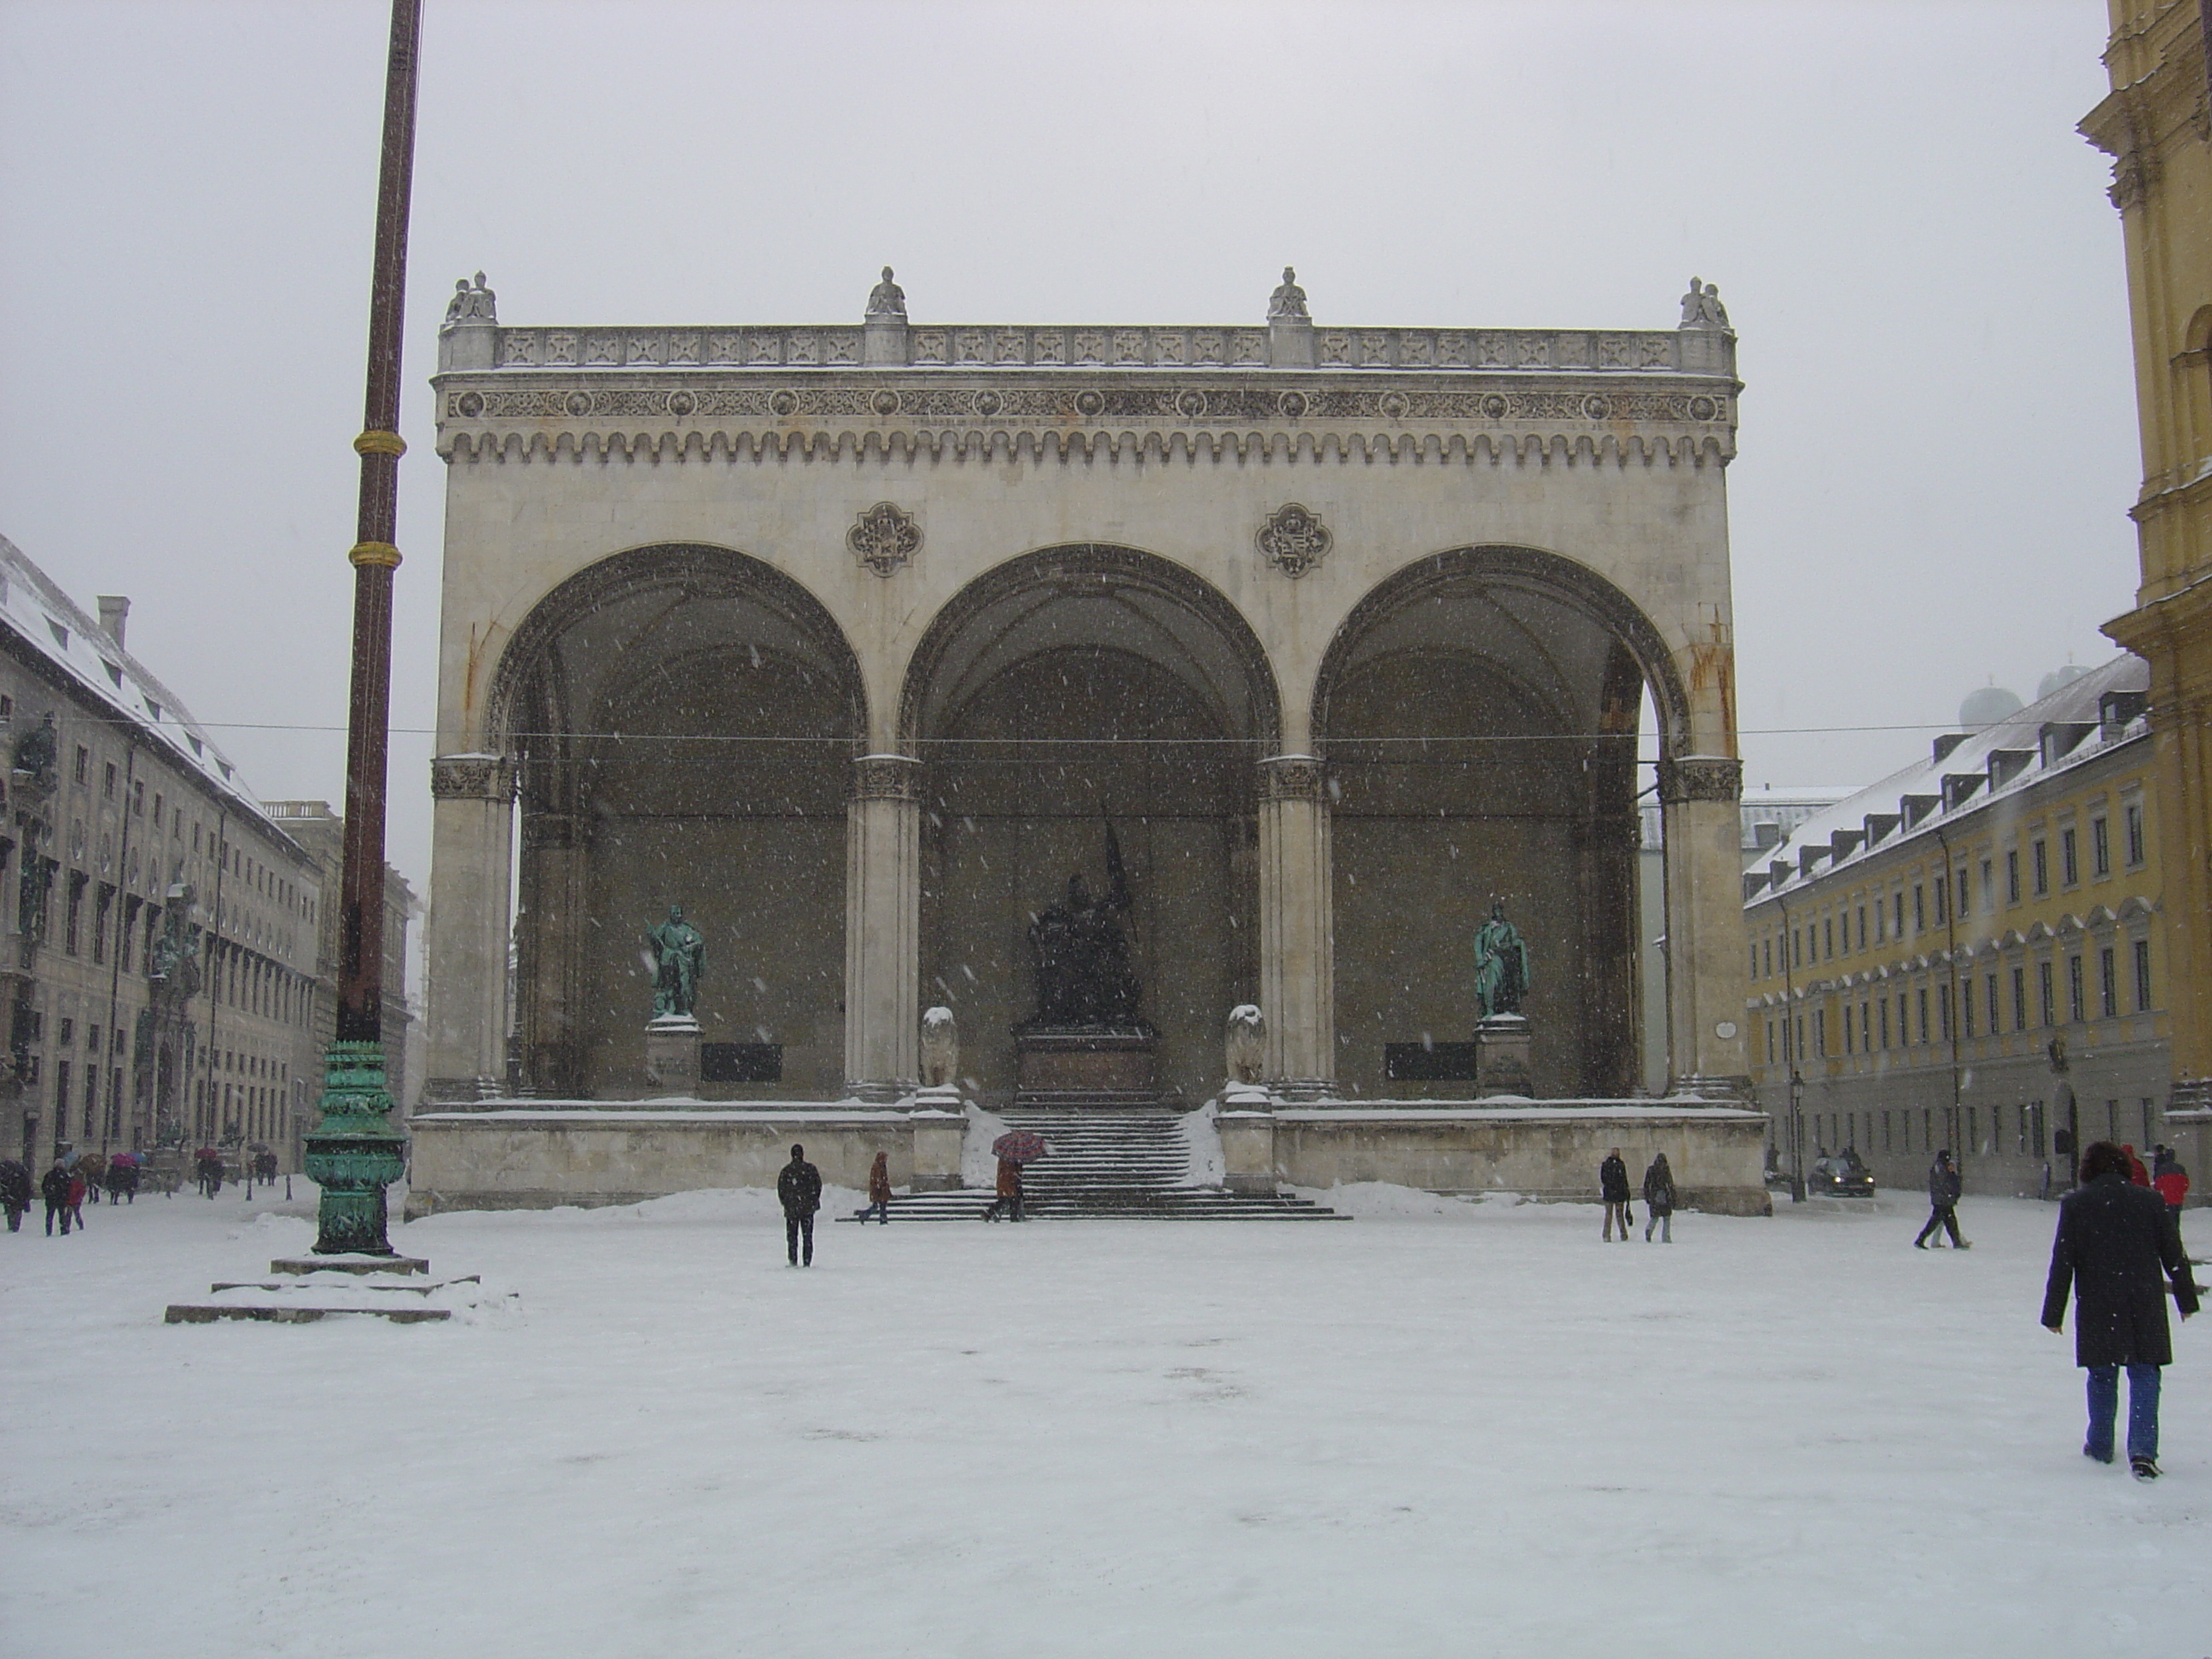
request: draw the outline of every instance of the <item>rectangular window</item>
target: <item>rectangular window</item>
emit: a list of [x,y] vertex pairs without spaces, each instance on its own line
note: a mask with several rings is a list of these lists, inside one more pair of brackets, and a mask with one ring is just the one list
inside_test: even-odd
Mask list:
[[1993,864],[1990,859],[1983,859],[1980,865],[1980,878],[1983,909],[1990,912],[1996,908],[1996,897],[1993,879]]
[[2057,1024],[2054,964],[2048,959],[2038,963],[2041,1024],[2047,1028]]
[[1873,1047],[1871,1030],[1871,1005],[1863,1001],[1860,1009],[1860,1027],[1861,1048],[1863,1051],[1871,1053]]
[[1921,1045],[1927,1045],[1930,1040],[1929,1012],[1929,996],[1928,989],[1924,987],[1918,989],[1917,993],[1918,1039]]
[[2000,1035],[2000,1023],[1999,977],[1995,972],[1986,975],[1985,982],[1988,1029],[1990,1036]]
[[1917,884],[1912,888],[1913,925],[1916,934],[1926,930],[1926,923],[1923,885]]
[[2118,1000],[2116,951],[2113,947],[2106,946],[2100,949],[2100,1010],[2103,1017],[2109,1018],[2118,1015]]
[[2092,866],[2094,874],[2101,877],[2111,873],[2111,853],[2108,820],[2101,816],[2091,820]]
[[1887,1051],[1891,1046],[1890,1014],[1888,1000],[1885,997],[1880,1000],[1880,1035],[1881,1049]]
[[135,815],[143,817],[145,813],[146,801],[146,789],[143,781],[134,781],[132,791],[132,809]]
[[1777,1064],[1777,1036],[1775,1023],[1770,1020],[1766,1025],[1766,1055],[1767,1064],[1771,1066]]
[[104,799],[112,799],[116,798],[118,775],[117,766],[112,762],[104,763],[103,773],[102,794]]
[[2031,1111],[2032,1119],[2030,1141],[2030,1155],[2038,1158],[2046,1157],[2046,1127],[2045,1103],[2039,1100],[2032,1103]]
[[2068,888],[2077,884],[2079,880],[2079,869],[2077,833],[2075,828],[2069,826],[2062,830],[2060,841],[2062,883]]
[[1857,909],[1856,927],[1857,949],[1863,951],[1866,950],[1868,945],[1867,913],[1865,906],[1862,905]]
[[64,918],[64,947],[66,954],[75,956],[80,953],[83,901],[88,878],[83,872],[71,871],[69,875]]
[[1971,1039],[1975,1034],[1975,996],[1973,981],[1970,977],[1961,980],[1960,989],[1961,1036]]
[[91,752],[88,747],[81,745],[75,749],[73,772],[73,781],[79,786],[88,785]]
[[1823,920],[1823,957],[1832,959],[1835,954],[1834,943],[1834,925],[1832,916]]
[[2013,1028],[2015,1032],[2027,1029],[2028,1018],[2025,971],[2023,968],[2014,967],[2012,972]]
[[1938,987],[1937,999],[1939,1017],[1939,1040],[1948,1042],[1952,1036],[1951,988],[1948,983]]
[[1893,932],[1895,937],[1902,940],[1905,935],[1904,913],[1905,896],[1900,890],[1893,896],[1893,906],[1894,915]]
[[1946,878],[1937,877],[1933,883],[1933,894],[1935,922],[1939,927],[1946,925],[1948,919],[1948,883]]
[[1881,1131],[1882,1149],[1886,1152],[1893,1151],[1892,1136],[1892,1114],[1886,1110],[1881,1113]]
[[1748,972],[1749,977],[1754,980],[1759,977],[1758,945],[1754,943],[1750,947]]
[[1814,1053],[1824,1058],[1827,1053],[1827,1040],[1825,1022],[1825,1009],[1815,1009],[1814,1018]]
[[2081,1023],[2085,1018],[2084,976],[2082,957],[2077,953],[2068,957],[2068,1005],[2069,1023]]
[[1877,897],[1874,906],[1875,926],[1875,940],[1878,944],[1885,941],[1887,936],[1887,905]]
[[1802,1014],[1796,1017],[1795,1023],[1795,1046],[1792,1055],[1793,1064],[1801,1061],[1807,1054],[1805,1024],[1804,1018]]
[[1855,1035],[1852,1012],[1847,1003],[1843,1009],[1842,1027],[1844,1051],[1847,1055],[1855,1052]]
[[71,1064],[69,1060],[60,1060],[56,1066],[56,1085],[55,1103],[56,1115],[55,1133],[57,1139],[67,1139],[69,1132],[68,1122],[70,1102]]
[[91,958],[95,964],[106,963],[109,922],[116,888],[103,883],[99,888],[95,902]]
[[2136,1006],[2137,1012],[2149,1012],[2153,1006],[2152,994],[2150,945],[2147,939],[2135,940],[2132,946]]
[[1962,866],[1957,870],[1955,885],[1954,890],[1954,914],[1962,919],[1967,915],[1971,904],[1971,887],[1967,866]]
[[2040,897],[2049,892],[2049,867],[2047,842],[2039,839],[2032,843],[2032,850],[2034,890],[2035,894]]
[[158,791],[154,797],[153,827],[156,833],[160,831],[163,820],[164,798]]
[[2143,808],[2139,803],[2130,803],[2124,808],[2124,828],[2127,862],[2131,866],[2140,866],[2145,859],[2145,842]]
[[2018,851],[2013,848],[2006,853],[2008,903],[2017,904],[2021,897],[2020,862]]
[[1771,977],[1773,972],[1773,940],[1770,938],[1764,942],[1765,973]]

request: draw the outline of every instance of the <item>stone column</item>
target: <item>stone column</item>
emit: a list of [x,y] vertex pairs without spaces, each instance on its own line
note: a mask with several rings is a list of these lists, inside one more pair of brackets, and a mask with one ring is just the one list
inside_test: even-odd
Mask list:
[[862,757],[856,763],[848,823],[845,1078],[848,1093],[866,1101],[890,1103],[915,1091],[919,1072],[920,762],[904,756],[879,754]]
[[1322,762],[1310,755],[1285,755],[1259,762],[1260,995],[1267,1026],[1266,1073],[1269,1088],[1287,1099],[1320,1099],[1334,1096],[1334,963],[1331,825]]
[[1670,1091],[1697,1090],[1747,1096],[1750,1089],[1743,1025],[1746,1016],[1745,930],[1742,917],[1741,839],[1741,762],[1727,757],[1662,757],[1658,772],[1664,838]]
[[526,796],[521,815],[519,915],[516,918],[518,1008],[514,1012],[517,1054],[526,1090],[540,1097],[573,1097],[580,1091],[581,938],[585,926],[585,851],[576,814],[531,809]]
[[436,757],[432,763],[433,859],[427,917],[427,1101],[475,1100],[505,1091],[508,1006],[509,889],[516,772],[513,761],[498,755],[469,754]]

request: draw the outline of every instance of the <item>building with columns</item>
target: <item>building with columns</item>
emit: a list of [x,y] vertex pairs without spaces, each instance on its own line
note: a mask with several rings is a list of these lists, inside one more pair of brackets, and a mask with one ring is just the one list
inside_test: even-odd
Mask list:
[[1270,1097],[1287,1104],[1468,1093],[1395,1073],[1392,1052],[1466,1036],[1476,1019],[1471,939],[1498,902],[1531,941],[1534,1092],[1582,1099],[1634,1094],[1642,1072],[1637,798],[1654,782],[1664,818],[1665,1038],[1672,1090],[1737,1097],[1747,1081],[1725,468],[1735,448],[1735,337],[1714,294],[1693,285],[1678,327],[1608,331],[1339,327],[1315,322],[1288,272],[1261,324],[1202,327],[915,324],[887,271],[861,323],[800,327],[504,326],[484,289],[463,287],[440,341],[437,450],[448,468],[433,864],[427,916],[427,1100],[635,1101],[645,1095],[646,928],[678,903],[708,941],[699,994],[709,1099],[896,1103],[915,1091],[921,1010],[952,1007],[969,1092],[988,1102],[1015,1089],[1015,1030],[1036,1007],[1028,930],[1077,874],[1102,891],[1109,825],[1127,869],[1127,931],[1164,1094],[1195,1103],[1219,1088],[1227,1011],[1260,1006]]
[[[2111,197],[2121,216],[2133,333],[2143,480],[2130,513],[2138,526],[2141,580],[2135,608],[2106,625],[2106,633],[2148,665],[2156,831],[2162,837],[2170,974],[2173,1108],[2184,1115],[2212,1111],[2212,95],[2211,10],[2172,0],[2109,0],[2112,34],[2104,56],[2113,90],[2081,123],[2081,131],[2114,159]],[[2212,1133],[2212,1116],[2190,1119]]]

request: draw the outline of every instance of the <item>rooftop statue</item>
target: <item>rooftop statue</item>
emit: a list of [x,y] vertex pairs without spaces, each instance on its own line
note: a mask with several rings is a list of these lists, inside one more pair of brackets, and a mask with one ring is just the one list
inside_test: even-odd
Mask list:
[[1033,920],[1028,935],[1035,964],[1038,994],[1037,1012],[1022,1029],[1067,1028],[1101,1030],[1137,1026],[1139,989],[1119,915],[1130,908],[1131,896],[1117,839],[1109,822],[1105,828],[1108,891],[1094,899],[1080,872],[1070,877],[1065,903],[1050,906]]
[[653,1018],[692,1019],[695,1016],[696,986],[703,966],[703,939],[684,919],[681,905],[671,905],[666,922],[649,930],[647,939],[654,957]]
[[441,331],[465,322],[496,323],[495,294],[485,285],[485,274],[480,270],[475,274],[473,283],[467,278],[457,279],[455,295],[449,302]]
[[1479,930],[1474,943],[1476,989],[1481,1018],[1487,1019],[1498,1015],[1519,1015],[1529,985],[1528,957],[1526,945],[1516,928],[1505,917],[1502,901],[1492,904],[1490,917]]
[[1729,331],[1730,326],[1727,313],[1718,297],[1717,285],[1705,285],[1698,277],[1692,276],[1688,292],[1682,297],[1680,329],[1704,328]]
[[1273,291],[1270,299],[1267,315],[1270,321],[1310,321],[1305,291],[1297,283],[1294,268],[1285,265],[1282,282]]
[[905,319],[908,314],[903,290],[893,279],[893,268],[886,264],[882,270],[882,278],[871,292],[866,303],[866,315],[870,318],[884,316]]

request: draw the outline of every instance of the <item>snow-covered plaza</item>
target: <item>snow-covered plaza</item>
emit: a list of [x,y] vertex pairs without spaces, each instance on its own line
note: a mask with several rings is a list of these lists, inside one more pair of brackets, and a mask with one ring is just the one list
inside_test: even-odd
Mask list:
[[1909,1248],[1923,1213],[1900,1194],[1870,1217],[1802,1211],[1761,1220],[1678,1216],[1674,1246],[1601,1243],[1596,1206],[1469,1204],[1385,1188],[1325,1194],[1352,1223],[823,1225],[812,1271],[791,1271],[767,1194],[698,1193],[623,1210],[439,1215],[398,1235],[441,1276],[481,1273],[491,1304],[447,1324],[163,1325],[162,1309],[309,1245],[309,1205],[179,1197],[95,1210],[80,1237],[0,1236],[0,1649],[78,1656],[1182,1655],[2199,1654],[2212,1649],[2212,1355],[2202,1323],[2180,1330],[2166,1390],[2164,1480],[2145,1486],[2079,1456],[2081,1386],[2070,1347],[2035,1323],[2054,1210],[2032,1202],[1967,1200],[1968,1254]]

